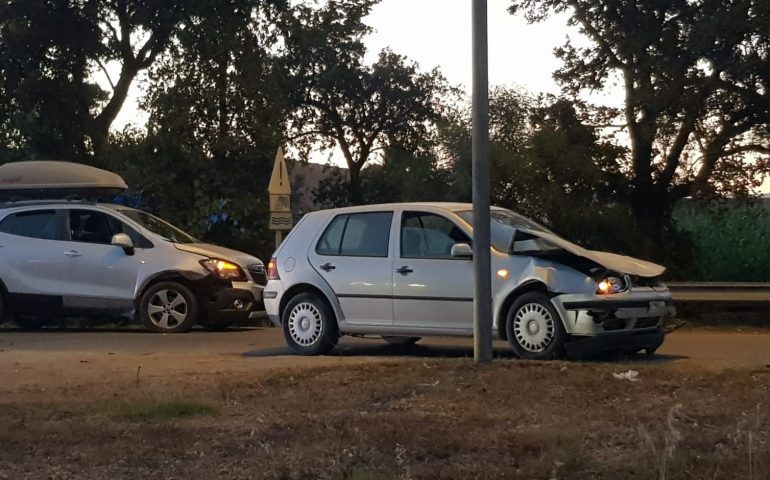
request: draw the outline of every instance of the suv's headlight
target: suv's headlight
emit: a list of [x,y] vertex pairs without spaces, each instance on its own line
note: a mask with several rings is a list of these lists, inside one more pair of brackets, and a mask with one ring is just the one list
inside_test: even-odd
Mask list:
[[231,281],[246,281],[247,278],[243,270],[237,265],[225,260],[212,258],[200,261],[200,264],[207,270],[222,280]]
[[597,281],[597,294],[610,294],[619,293],[624,291],[628,288],[628,284],[624,277],[618,276],[608,276]]

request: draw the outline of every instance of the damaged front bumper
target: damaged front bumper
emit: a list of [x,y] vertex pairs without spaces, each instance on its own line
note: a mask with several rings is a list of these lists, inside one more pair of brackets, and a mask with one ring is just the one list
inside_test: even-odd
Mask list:
[[636,351],[644,349],[655,350],[663,343],[665,333],[661,327],[663,318],[675,313],[671,295],[667,288],[633,288],[625,292],[611,295],[590,295],[568,294],[553,297],[552,302],[564,320],[565,331],[574,339],[567,346],[568,355],[579,357],[607,351]]

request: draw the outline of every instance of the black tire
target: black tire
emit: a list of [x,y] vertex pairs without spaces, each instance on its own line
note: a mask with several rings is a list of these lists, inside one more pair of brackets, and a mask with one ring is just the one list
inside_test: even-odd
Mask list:
[[322,355],[331,351],[336,345],[339,338],[339,331],[335,316],[326,299],[315,293],[307,292],[296,295],[289,301],[284,310],[281,318],[282,328],[287,344],[294,352],[303,355]]
[[198,302],[191,290],[182,284],[175,282],[159,282],[149,287],[142,296],[140,303],[140,319],[149,331],[160,333],[179,333],[189,331],[198,318]]
[[645,348],[644,351],[647,356],[654,356],[656,352],[659,347],[647,347],[649,348]]
[[506,330],[509,343],[519,358],[535,360],[548,360],[564,356],[567,336],[561,318],[551,303],[549,298],[546,294],[539,292],[529,292],[520,296],[511,307],[506,317]]
[[52,319],[48,317],[41,317],[25,315],[16,315],[14,320],[18,327],[23,330],[28,330],[32,331],[41,329],[50,323]]
[[393,336],[392,336],[382,336],[383,340],[389,344],[394,345],[401,346],[412,345],[419,341],[422,337]]

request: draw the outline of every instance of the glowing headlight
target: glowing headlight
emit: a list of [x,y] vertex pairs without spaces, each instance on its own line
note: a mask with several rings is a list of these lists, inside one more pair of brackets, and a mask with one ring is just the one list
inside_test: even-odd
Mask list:
[[624,279],[616,276],[610,276],[605,278],[598,282],[597,287],[597,294],[612,294],[621,292],[627,289],[627,285]]
[[247,279],[245,273],[239,266],[227,261],[219,259],[207,259],[200,262],[204,268],[222,280],[235,281],[246,281]]

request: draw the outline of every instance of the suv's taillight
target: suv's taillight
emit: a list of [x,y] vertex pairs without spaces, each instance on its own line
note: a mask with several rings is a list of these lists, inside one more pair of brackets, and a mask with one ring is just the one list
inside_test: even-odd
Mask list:
[[277,269],[277,260],[272,257],[268,264],[267,269],[267,276],[268,280],[281,280]]

